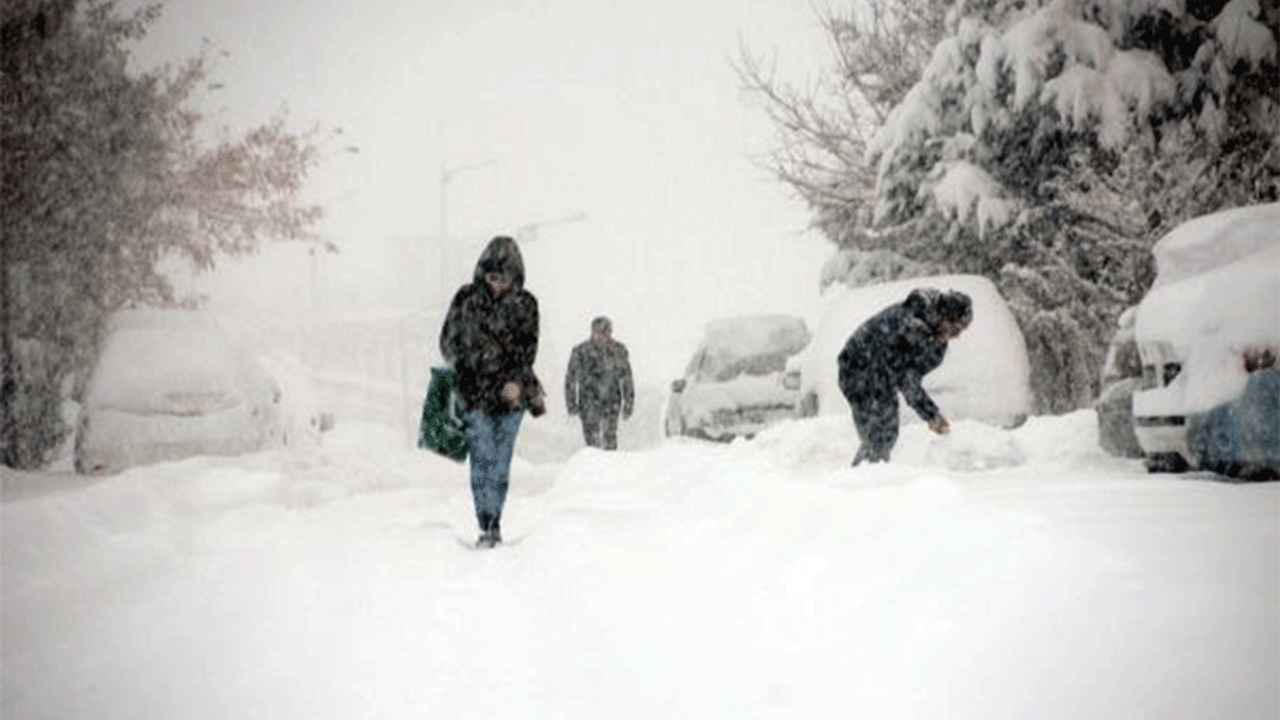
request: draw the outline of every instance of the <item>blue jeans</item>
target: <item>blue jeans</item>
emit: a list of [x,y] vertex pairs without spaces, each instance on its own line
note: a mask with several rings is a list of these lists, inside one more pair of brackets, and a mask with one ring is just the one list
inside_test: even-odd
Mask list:
[[511,464],[517,435],[524,410],[494,415],[479,411],[465,412],[466,434],[470,443],[470,478],[476,514],[482,531],[487,531],[501,516],[509,486]]

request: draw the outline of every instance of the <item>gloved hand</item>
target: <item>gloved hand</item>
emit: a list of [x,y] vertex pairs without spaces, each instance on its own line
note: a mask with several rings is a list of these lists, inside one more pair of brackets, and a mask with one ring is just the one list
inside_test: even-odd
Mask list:
[[945,417],[939,414],[927,422],[929,428],[935,433],[941,435],[947,434],[950,430],[950,423]]
[[545,396],[540,392],[532,396],[528,401],[529,410],[531,415],[536,418],[543,416],[546,412]]
[[522,392],[522,388],[520,384],[513,381],[507,381],[500,389],[500,397],[509,407],[514,408],[518,405]]

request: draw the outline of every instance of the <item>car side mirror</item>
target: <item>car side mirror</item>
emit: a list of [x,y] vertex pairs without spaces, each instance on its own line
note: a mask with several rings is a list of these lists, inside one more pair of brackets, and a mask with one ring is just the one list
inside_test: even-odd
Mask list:
[[686,387],[686,380],[682,378],[672,381],[671,386],[671,392],[675,394],[682,393]]
[[801,386],[801,374],[799,370],[794,370],[785,373],[782,380],[783,387],[788,390],[799,390]]

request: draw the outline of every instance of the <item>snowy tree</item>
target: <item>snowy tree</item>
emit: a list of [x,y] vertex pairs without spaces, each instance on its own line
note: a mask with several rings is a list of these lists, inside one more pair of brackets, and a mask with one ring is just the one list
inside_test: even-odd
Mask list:
[[60,413],[67,382],[92,359],[107,315],[124,306],[175,303],[171,286],[156,268],[164,255],[182,255],[204,270],[212,267],[217,253],[251,253],[264,238],[302,238],[319,216],[319,209],[301,206],[296,197],[317,153],[312,135],[293,135],[277,120],[209,150],[196,136],[201,116],[186,105],[207,80],[204,54],[178,67],[138,76],[127,69],[127,43],[144,35],[161,10],[154,5],[122,18],[111,1],[87,0],[77,9],[75,0],[5,0],[0,16],[3,32],[0,139],[4,160],[2,195],[3,238],[0,255],[0,462],[14,467],[37,467],[68,432]]
[[[1149,247],[1164,231],[1188,217],[1221,208],[1280,199],[1280,73],[1276,70],[1280,8],[1257,0],[1217,0],[1189,7],[1180,0],[956,0],[945,19],[945,35],[936,42],[917,79],[865,140],[865,164],[845,177],[874,177],[870,198],[805,196],[815,208],[819,227],[842,248],[894,251],[914,261],[992,277],[1012,304],[1032,350],[1038,412],[1063,412],[1090,404],[1097,391],[1098,364],[1119,312],[1141,297],[1152,277]],[[899,77],[903,68],[885,64],[886,77]],[[837,184],[811,172],[806,179]]]
[[[1095,394],[1098,363],[1119,311],[1139,298],[1151,279],[1148,250],[1158,233],[1189,216],[1234,204],[1276,199],[1280,163],[1276,163],[1277,96],[1275,8],[1264,15],[1257,0],[1232,0],[1202,19],[1167,0],[1054,0],[1042,3],[958,2],[948,22],[954,33],[937,46],[921,80],[895,109],[868,147],[878,175],[874,224],[899,228],[899,252],[996,277],[1018,313],[1032,349],[1040,411],[1059,412],[1089,404]],[[1216,191],[1198,194],[1197,202],[1170,205],[1167,198],[1204,185],[1208,174]],[[1245,188],[1231,173],[1241,164],[1249,178]],[[1143,171],[1165,162],[1163,176]]]
[[798,192],[815,212],[814,224],[842,247],[867,247],[853,236],[868,228],[864,218],[874,204],[875,176],[865,159],[868,143],[893,108],[918,81],[935,44],[945,35],[945,19],[952,0],[862,0],[841,14],[829,11],[817,17],[831,43],[836,71],[805,90],[783,84],[772,67],[743,47],[736,65],[743,85],[761,98],[777,132],[777,147],[766,160],[768,169]]

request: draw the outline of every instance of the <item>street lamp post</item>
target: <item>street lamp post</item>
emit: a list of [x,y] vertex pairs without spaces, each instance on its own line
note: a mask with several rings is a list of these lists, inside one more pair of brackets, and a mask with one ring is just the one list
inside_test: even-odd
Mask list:
[[[321,259],[321,253],[330,254],[338,254],[339,248],[330,240],[318,236],[312,239],[312,244],[308,251],[310,258],[310,272],[311,278],[310,289],[312,314],[317,315],[326,310],[327,303],[322,300],[323,289],[319,279],[319,263]],[[361,150],[359,144],[349,143],[336,150],[324,154],[320,159],[326,159],[342,155],[358,155]],[[351,189],[329,200],[322,201],[321,206],[330,206],[348,200],[359,192],[355,189]],[[341,135],[340,128],[334,135]]]
[[[496,165],[498,161],[493,158],[481,162],[454,166],[441,166],[439,178],[439,218],[438,241],[440,250],[439,265],[439,279],[441,296],[441,320],[451,299],[449,295],[448,256],[449,245],[447,231],[447,189],[450,182],[459,174]],[[416,441],[416,427],[413,423],[414,416],[410,399],[412,394],[409,383],[407,323],[410,317],[404,316],[399,324],[401,355],[402,397],[402,416],[406,419],[407,425],[409,446],[413,447]]]
[[481,162],[441,168],[439,187],[439,230],[440,256],[440,284],[445,304],[449,302],[448,293],[449,284],[447,256],[448,250],[447,221],[447,186],[458,175],[465,172],[486,168],[497,164],[497,159],[489,159]]

